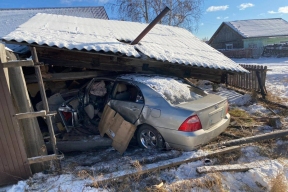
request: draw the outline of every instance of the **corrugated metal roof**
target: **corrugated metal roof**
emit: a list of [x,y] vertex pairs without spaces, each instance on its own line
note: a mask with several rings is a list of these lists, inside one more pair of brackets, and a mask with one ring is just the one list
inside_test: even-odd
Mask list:
[[280,18],[275,18],[271,19],[262,19],[242,20],[228,22],[224,22],[242,36],[246,38],[257,37],[263,37],[284,36],[288,36],[288,22]]
[[239,72],[248,72],[236,63],[205,43],[201,41],[188,31],[181,28],[162,25],[157,25],[136,45],[132,45],[123,42],[130,42],[134,40],[147,25],[139,23],[123,21],[105,20],[46,14],[38,14],[2,39],[8,41],[27,42],[30,44],[34,43],[41,45],[55,46],[61,48],[74,49],[92,51],[102,51],[107,52],[120,53],[129,57],[136,57],[144,59],[148,57],[162,61],[167,61],[173,63],[203,67]]
[[24,23],[34,16],[38,13],[46,13],[51,14],[64,15],[82,17],[89,18],[108,19],[108,17],[105,10],[103,6],[98,6],[96,7],[81,7],[49,8],[36,8],[14,9],[0,9],[0,37],[2,37],[6,35],[14,30],[20,25]]

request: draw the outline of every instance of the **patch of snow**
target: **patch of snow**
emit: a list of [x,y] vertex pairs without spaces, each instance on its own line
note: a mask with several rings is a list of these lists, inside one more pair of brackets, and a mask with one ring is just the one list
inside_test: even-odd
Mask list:
[[254,103],[255,104],[251,105],[247,106],[248,107],[242,106],[241,108],[250,114],[258,115],[263,116],[268,116],[266,115],[271,113],[271,111],[262,106],[262,105]]
[[7,192],[17,192],[20,191],[18,192],[22,191],[26,191],[28,189],[28,185],[27,185],[26,181],[19,181],[18,184],[12,186]]
[[262,125],[264,126],[260,126],[259,125],[258,130],[262,132],[260,133],[269,133],[273,131],[274,129],[274,128],[268,125]]
[[249,171],[241,173],[232,173],[226,172],[222,173],[223,177],[223,182],[228,186],[230,191],[258,191],[262,189],[263,190],[262,186],[266,188],[267,189],[263,191],[270,191],[271,187],[271,181],[280,173],[284,170],[282,165],[276,160],[272,160],[262,167],[258,168],[250,169]]
[[249,146],[241,149],[241,153],[242,153],[240,158],[237,161],[237,163],[247,163],[251,162],[251,158],[254,161],[258,161],[265,160],[269,159],[269,158],[261,156],[258,152],[259,148],[254,146]]
[[175,105],[182,103],[193,101],[203,97],[192,90],[198,89],[187,84],[182,81],[175,78],[157,76],[135,75],[124,75],[120,77],[123,79],[130,79],[144,84],[148,86],[154,90],[158,93],[170,103],[170,104]]
[[5,50],[12,52],[14,52],[12,50],[7,47],[5,47]]
[[250,104],[252,99],[251,95],[250,94],[246,94],[244,95],[243,95],[239,97],[237,97],[233,99],[231,99],[229,103],[233,105],[241,106]]

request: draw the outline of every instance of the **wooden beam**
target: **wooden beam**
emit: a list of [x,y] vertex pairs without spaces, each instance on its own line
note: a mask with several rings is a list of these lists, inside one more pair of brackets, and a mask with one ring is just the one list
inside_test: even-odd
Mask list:
[[[93,78],[99,76],[103,76],[108,73],[107,72],[89,71],[85,71],[81,72],[75,72],[57,73],[48,73],[47,72],[46,77],[43,77],[43,81],[47,82],[48,81],[62,81],[73,80],[82,79]],[[34,83],[38,82],[38,81],[35,75],[29,75],[24,77],[27,83]]]
[[100,70],[115,71],[128,71],[133,72],[135,71],[135,67],[131,66],[128,66],[124,64],[111,62],[107,61],[106,62],[102,61],[99,61],[99,62],[91,59],[91,61],[83,61],[85,60],[77,61],[73,61],[69,59],[65,60],[66,59],[47,58],[45,58],[40,55],[39,58],[42,60],[40,61],[46,63],[44,64],[49,64],[55,66],[81,68],[96,69]]
[[246,137],[239,139],[231,140],[226,142],[222,142],[218,145],[223,146],[229,146],[245,144],[250,143],[257,142],[265,140],[279,138],[284,137],[288,135],[288,130],[283,130],[281,131],[277,131],[270,133],[263,134],[250,137]]
[[244,163],[239,164],[225,165],[207,166],[197,167],[196,169],[197,173],[206,173],[223,172],[244,172],[254,168],[262,167],[266,164],[270,162],[272,160],[266,160],[262,161],[257,161],[249,163],[242,164]]
[[53,154],[52,155],[40,156],[29,158],[28,159],[28,163],[31,164],[39,163],[47,161],[55,160],[57,159],[57,155]]
[[40,110],[42,111],[32,112],[20,113],[13,115],[18,119],[23,119],[37,117],[41,116],[43,116],[41,117],[46,116],[46,111],[44,110]]
[[15,67],[26,66],[34,66],[34,62],[31,60],[21,60],[17,61],[9,61],[5,63],[2,63],[3,68]]
[[201,156],[197,157],[193,157],[181,156],[176,158],[158,162],[156,163],[144,165],[141,170],[134,169],[130,169],[125,171],[120,171],[103,175],[99,179],[95,179],[96,182],[100,182],[104,183],[109,182],[113,180],[121,179],[135,175],[140,176],[138,175],[142,175],[146,173],[151,173],[151,172],[172,167],[178,166],[182,164],[191,162],[206,158],[212,157],[216,155],[219,155],[229,153],[233,151],[238,150],[242,147],[240,146],[235,146],[233,147],[229,147],[222,149],[217,150],[213,152],[211,152],[206,155]]

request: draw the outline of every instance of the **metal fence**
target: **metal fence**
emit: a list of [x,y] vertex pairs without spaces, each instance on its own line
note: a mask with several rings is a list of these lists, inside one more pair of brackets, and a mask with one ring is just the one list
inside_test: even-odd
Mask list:
[[253,90],[259,93],[261,93],[264,98],[267,93],[265,85],[267,69],[267,66],[253,65],[240,65],[251,73],[243,74],[228,75],[227,81],[228,85],[232,86],[233,87],[249,91],[251,91]]

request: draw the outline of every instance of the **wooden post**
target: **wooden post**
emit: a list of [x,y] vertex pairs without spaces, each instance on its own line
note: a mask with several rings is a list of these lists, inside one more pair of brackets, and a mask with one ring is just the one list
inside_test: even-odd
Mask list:
[[[18,121],[20,126],[22,138],[23,138],[26,152],[28,157],[32,157],[44,155],[47,155],[47,152],[43,137],[40,130],[38,122],[36,118],[32,118],[28,119],[23,119]],[[10,84],[11,88],[11,92],[14,99],[14,105],[18,113],[34,112],[34,110],[29,97],[23,72],[21,67],[12,67],[8,68]],[[46,164],[39,163],[31,165],[31,171],[34,173],[40,172],[46,169]],[[17,60],[16,56],[8,51],[6,51],[9,60]]]
[[[5,46],[4,45],[0,43],[0,63],[6,63],[7,61],[5,50]],[[3,69],[6,79],[6,80],[8,84],[8,88],[10,92],[10,85],[9,80],[8,69],[4,68]]]
[[[38,81],[40,92],[43,104],[43,106],[46,111],[46,113],[49,113],[49,107],[46,95],[45,88],[42,77],[41,70],[39,65],[37,65],[39,62],[37,54],[36,49],[35,47],[31,47],[31,50],[32,58],[35,64],[35,71]],[[54,154],[56,155],[58,154],[58,150],[56,144],[56,140],[54,132],[52,120],[52,116],[48,116],[47,115],[46,120],[48,127],[50,136],[50,140],[53,150]],[[61,169],[60,164],[60,162],[55,163],[56,169]]]
[[263,99],[265,99],[265,94],[266,96],[262,83],[262,81],[260,76],[260,72],[257,70],[256,72],[255,70],[257,78],[260,90],[261,90],[261,94]]

